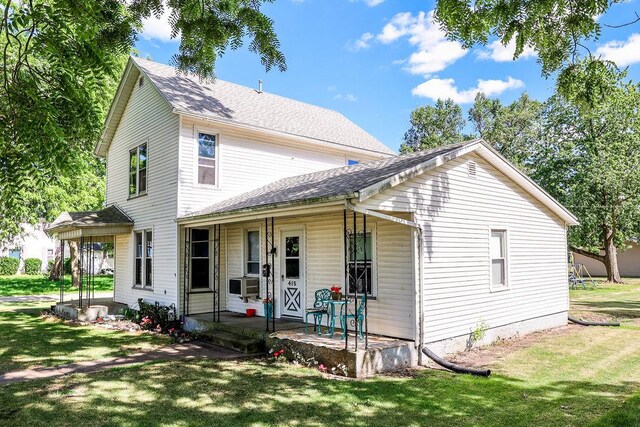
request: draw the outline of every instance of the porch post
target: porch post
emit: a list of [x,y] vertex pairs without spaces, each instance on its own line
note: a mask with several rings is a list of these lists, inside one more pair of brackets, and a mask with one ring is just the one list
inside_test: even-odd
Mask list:
[[[79,286],[78,290],[79,296],[79,306],[82,310],[83,304],[83,294],[82,296],[83,288],[83,257],[84,237],[81,237],[79,246],[78,251],[79,259],[77,260],[79,267]],[[72,268],[72,275],[73,273],[73,266]]]
[[214,232],[214,255],[213,253],[214,261],[214,313],[213,320],[219,322],[220,322],[220,313],[221,283],[220,279],[221,259],[220,250],[221,252],[221,246],[220,233],[221,225],[214,225],[213,234]]
[[[365,345],[365,349],[369,348],[368,347],[368,325],[367,314],[368,292],[368,269],[367,264],[368,260],[367,253],[367,215],[363,214],[363,235],[364,264],[365,269],[364,276],[364,290],[365,294],[364,305],[364,323]],[[357,336],[356,339],[357,342]]]
[[[353,252],[354,274],[354,315],[357,316],[358,306],[358,273],[357,250],[357,212],[353,210]],[[355,329],[354,346],[356,353],[358,349],[358,324],[357,319],[358,318],[354,317],[354,331]],[[345,321],[346,331],[346,335],[348,338],[348,326]],[[345,314],[347,314],[347,310],[345,305]]]
[[60,254],[61,259],[60,264],[60,269],[61,269],[59,278],[60,282],[60,303],[64,303],[64,279],[65,281],[64,272],[65,268],[64,257],[64,241],[62,238],[60,241]]
[[274,218],[272,215],[271,220],[271,265],[271,273],[272,295],[272,329],[275,333],[275,258],[276,248],[275,241],[274,222]]
[[189,228],[185,227],[184,241],[183,272],[183,286],[182,317],[184,322],[185,318],[188,314],[188,306],[187,304],[189,280],[190,249],[189,232]]
[[[266,216],[265,219],[265,265],[269,265],[269,242],[268,219]],[[269,285],[270,277],[263,272],[262,276],[263,276],[265,283],[265,295],[264,299],[272,302],[273,300],[272,296],[269,291]],[[266,327],[266,331],[269,332],[269,327],[268,306],[269,302],[263,305],[266,309],[265,315]]]
[[[347,211],[345,208],[343,211],[343,235],[345,262],[345,279],[344,284],[345,288],[344,290],[345,306],[346,310],[346,304],[348,300],[348,293],[350,280],[349,263],[349,232],[347,228]],[[345,338],[345,349],[348,349],[347,341],[348,339],[348,334]],[[343,326],[341,321],[341,326]]]

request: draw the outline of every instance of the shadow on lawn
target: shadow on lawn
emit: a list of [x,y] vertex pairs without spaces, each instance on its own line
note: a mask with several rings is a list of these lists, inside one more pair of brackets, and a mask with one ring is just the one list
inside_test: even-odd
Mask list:
[[0,416],[13,425],[87,424],[98,425],[223,425],[278,424],[307,425],[313,424],[398,425],[582,425],[593,421],[614,408],[640,386],[637,382],[614,385],[574,381],[556,382],[546,386],[527,386],[518,380],[497,376],[486,379],[434,371],[424,371],[413,377],[381,377],[363,381],[341,381],[324,378],[315,372],[255,361],[233,362],[200,361],[161,363],[135,368],[113,370],[97,374],[68,377],[58,381],[16,384],[0,390]]
[[72,362],[77,360],[98,357],[111,357],[125,354],[125,348],[134,349],[147,344],[158,343],[162,340],[154,335],[126,333],[88,327],[70,325],[61,321],[49,320],[44,320],[39,317],[40,307],[0,312],[0,372],[6,372],[36,365],[51,366]]
[[599,313],[618,318],[626,318],[631,319],[640,318],[640,302],[634,301],[617,301],[614,300],[610,301],[580,301],[572,303],[572,309]]

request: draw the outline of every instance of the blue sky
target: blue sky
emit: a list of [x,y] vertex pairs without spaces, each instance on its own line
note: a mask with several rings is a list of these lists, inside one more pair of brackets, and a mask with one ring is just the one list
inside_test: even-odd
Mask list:
[[[528,52],[516,62],[511,60],[512,50],[497,43],[464,51],[458,43],[448,41],[429,18],[436,2],[420,0],[277,0],[262,10],[275,21],[275,28],[287,60],[288,70],[283,73],[276,70],[266,73],[257,56],[245,48],[235,51],[230,50],[217,62],[217,76],[222,79],[257,88],[258,79],[264,80],[264,90],[339,111],[396,151],[409,124],[409,114],[415,107],[433,104],[437,98],[452,98],[463,106],[465,114],[479,88],[508,104],[525,91],[534,98],[544,100],[553,92],[555,80],[542,78],[533,52]],[[618,29],[604,28],[599,40],[588,44],[592,52],[617,62],[619,66],[629,67],[629,77],[640,81],[640,23]],[[148,20],[136,46],[141,56],[167,64],[178,48],[178,42],[170,39],[169,26],[165,18]],[[612,7],[598,22],[605,24],[619,24],[632,20],[636,11],[640,13],[640,2],[632,0]]]

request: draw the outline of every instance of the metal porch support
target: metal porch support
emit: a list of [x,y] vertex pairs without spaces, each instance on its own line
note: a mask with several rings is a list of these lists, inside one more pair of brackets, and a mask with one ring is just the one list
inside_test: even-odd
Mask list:
[[[349,269],[349,239],[350,231],[347,227],[347,211],[348,210],[344,209],[343,214],[344,245],[345,263],[345,280],[344,287],[345,285],[344,294],[345,303],[344,307],[346,312],[348,300],[348,296],[351,279],[351,275]],[[345,350],[348,350],[348,334],[346,330],[342,332],[345,333]],[[345,324],[343,327],[347,328]]]
[[[271,330],[269,324],[269,312],[268,308],[266,310],[265,316],[266,322],[266,331],[275,332],[275,257],[277,250],[275,240],[274,217],[271,217],[271,222],[269,225],[269,218],[265,218],[265,264],[268,266],[266,270],[263,274],[265,281],[266,297],[269,301],[265,307],[267,307],[270,302],[271,306]],[[269,284],[271,287],[271,291],[269,291]],[[268,260],[270,256],[272,260]]]
[[[78,252],[79,258],[78,257],[79,271],[79,285],[78,289],[79,299],[79,308],[82,309],[83,307],[83,287],[84,277],[83,273],[84,267],[83,257],[84,253],[84,237],[80,237],[80,243],[78,248]],[[73,279],[73,261],[72,263],[72,281]]]
[[[353,278],[352,278],[354,286],[354,315],[357,316],[358,307],[358,272],[357,249],[357,243],[358,238],[357,227],[357,214],[354,210],[353,215],[353,239],[352,243],[353,261],[354,267]],[[354,328],[355,332],[354,341],[354,346],[356,353],[358,348],[358,326],[357,317],[354,317]],[[345,321],[346,332],[345,330],[346,337],[348,337],[348,326]],[[347,309],[345,305],[345,316],[347,313]]]
[[[368,349],[368,315],[367,311],[368,301],[368,280],[367,267],[366,265],[368,257],[367,256],[367,215],[363,213],[363,235],[364,243],[363,247],[364,253],[365,271],[364,274],[364,290],[366,297],[364,301],[364,331],[363,331],[365,339],[365,349]],[[357,342],[357,336],[356,339]]]
[[220,322],[220,310],[221,288],[220,276],[221,260],[221,244],[220,233],[221,225],[213,225],[213,276],[213,321]]
[[189,284],[190,262],[190,239],[189,237],[190,229],[185,227],[184,242],[183,277],[183,281],[182,320],[184,324],[185,318],[188,314],[188,301],[189,295],[188,290]]
[[65,278],[64,275],[65,271],[64,252],[64,240],[60,239],[60,272],[59,276],[60,286],[60,303],[64,303],[64,288],[65,284],[64,282]]
[[[354,209],[352,217],[352,230],[347,227],[347,209],[344,209],[343,216],[345,259],[345,299],[344,314],[346,315],[348,311],[347,301],[348,303],[351,288],[353,287],[354,308],[353,317],[350,323],[354,326],[355,336],[354,347],[357,352],[358,348],[358,337],[361,332],[364,336],[366,350],[368,347],[368,298],[365,297],[363,307],[361,307],[360,298],[358,291],[358,283],[363,283],[363,292],[368,293],[368,272],[367,261],[368,257],[367,248],[367,215],[362,213],[362,231],[358,231],[357,213]],[[363,243],[363,250],[362,273],[359,275],[358,246],[359,241]],[[345,349],[348,349],[348,342],[349,338],[348,329],[349,324],[345,321],[344,325],[345,343]],[[358,313],[361,308],[363,311],[363,326],[358,323]],[[350,270],[349,263],[353,263],[353,274]]]

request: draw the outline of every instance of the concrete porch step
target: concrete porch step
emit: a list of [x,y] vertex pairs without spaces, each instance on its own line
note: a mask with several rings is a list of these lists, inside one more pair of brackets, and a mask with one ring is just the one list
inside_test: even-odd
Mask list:
[[225,330],[210,330],[202,333],[202,339],[218,346],[235,350],[245,354],[257,354],[264,351],[264,340],[252,337],[241,335]]

